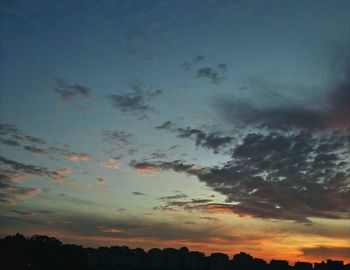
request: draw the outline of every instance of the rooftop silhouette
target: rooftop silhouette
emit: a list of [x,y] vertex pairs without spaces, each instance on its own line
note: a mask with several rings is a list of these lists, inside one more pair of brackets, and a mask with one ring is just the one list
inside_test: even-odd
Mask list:
[[6,237],[0,240],[0,247],[2,251],[1,269],[78,269],[101,270],[113,269],[128,270],[227,270],[310,270],[350,270],[350,264],[344,265],[343,261],[328,260],[320,263],[296,262],[294,266],[289,265],[288,261],[282,260],[271,260],[269,263],[262,259],[254,257],[244,252],[234,255],[231,260],[227,254],[219,253],[214,253],[207,257],[203,252],[194,251],[190,251],[186,246],[179,249],[171,248],[160,249],[158,248],[152,248],[147,252],[140,248],[132,249],[125,246],[119,246],[92,248],[85,248],[80,245],[64,244],[56,238],[43,235],[33,235],[29,239],[18,233],[15,235]]

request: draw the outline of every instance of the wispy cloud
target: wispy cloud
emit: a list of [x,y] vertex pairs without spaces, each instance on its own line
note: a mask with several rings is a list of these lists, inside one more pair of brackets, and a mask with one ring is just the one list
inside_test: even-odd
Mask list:
[[[12,124],[0,123],[0,135],[4,136],[1,140],[1,142],[10,146],[20,146],[20,143],[17,141],[23,141],[27,143],[38,144],[46,144],[45,140],[25,133],[21,130],[17,128],[17,126]],[[7,137],[6,140],[4,137]]]
[[129,114],[136,115],[142,118],[146,117],[146,113],[154,111],[154,110],[148,103],[153,99],[162,94],[162,89],[153,89],[145,90],[143,82],[137,81],[130,84],[129,85],[132,91],[124,94],[115,94],[108,96],[111,102],[113,107],[118,110],[124,114]]
[[56,78],[53,85],[51,86],[53,91],[59,94],[61,103],[69,102],[73,100],[73,99],[82,98],[89,98],[91,93],[91,89],[89,87],[78,84],[69,84],[63,80],[61,79]]
[[197,70],[197,75],[196,75],[198,79],[206,79],[213,84],[216,85],[220,84],[220,83],[226,79],[227,68],[226,64],[218,64],[216,68],[210,67],[204,67]]
[[129,133],[119,130],[104,130],[102,133],[104,137],[104,140],[108,142],[108,143],[115,144],[121,147],[124,147],[131,144],[131,139],[133,136],[133,134]]

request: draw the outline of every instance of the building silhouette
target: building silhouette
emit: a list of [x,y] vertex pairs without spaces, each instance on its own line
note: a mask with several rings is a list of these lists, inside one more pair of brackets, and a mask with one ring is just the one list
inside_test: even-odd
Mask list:
[[79,245],[67,245],[63,244],[58,240],[52,237],[35,235],[29,238],[25,238],[22,234],[17,234],[13,236],[8,236],[0,240],[1,256],[1,269],[45,269],[56,270],[60,269],[105,270],[203,270],[350,270],[350,264],[344,265],[343,261],[328,260],[320,263],[298,262],[293,266],[289,265],[288,261],[272,259],[269,263],[259,258],[255,258],[247,253],[241,252],[235,255],[230,259],[228,255],[221,253],[214,253],[209,256],[205,256],[202,252],[190,251],[185,246],[179,249],[171,248],[160,249],[156,248],[151,249],[147,252],[140,248],[131,249],[125,246],[118,246],[94,248],[84,248]]

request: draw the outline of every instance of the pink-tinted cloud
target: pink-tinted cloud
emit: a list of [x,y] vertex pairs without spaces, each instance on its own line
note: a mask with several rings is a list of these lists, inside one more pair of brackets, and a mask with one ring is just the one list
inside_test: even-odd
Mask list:
[[110,168],[114,170],[117,170],[119,167],[119,163],[117,159],[115,158],[110,158],[108,159],[102,160],[100,163],[103,167]]

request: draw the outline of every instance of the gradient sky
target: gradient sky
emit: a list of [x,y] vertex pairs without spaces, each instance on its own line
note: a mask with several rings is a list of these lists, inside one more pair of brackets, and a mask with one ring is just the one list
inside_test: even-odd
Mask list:
[[70,242],[91,246],[125,245],[142,248],[187,246],[193,250],[234,254],[241,251],[269,260],[273,258],[314,261],[330,258],[350,261],[350,131],[350,0],[326,1],[125,1],[46,1],[30,1],[2,0],[1,5],[0,95],[1,236],[20,232],[26,235],[45,234]]

